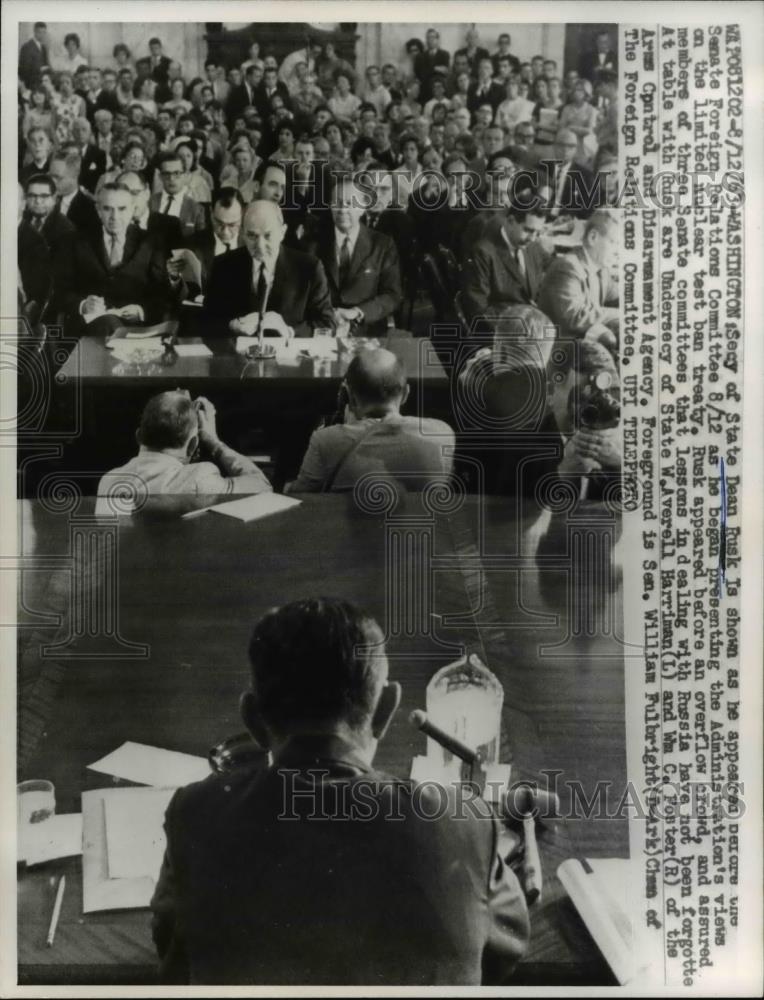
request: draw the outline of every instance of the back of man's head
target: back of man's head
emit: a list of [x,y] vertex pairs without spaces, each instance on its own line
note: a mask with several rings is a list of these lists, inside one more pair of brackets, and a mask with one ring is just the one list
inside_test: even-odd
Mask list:
[[153,397],[146,405],[143,411],[137,435],[138,441],[142,446],[153,451],[159,451],[183,449],[198,427],[198,418],[192,401],[186,393],[175,391],[167,391]]
[[349,364],[346,375],[346,382],[349,393],[356,408],[371,416],[377,411],[384,412],[398,408],[404,400],[407,388],[406,372],[402,363],[392,352],[385,349],[361,350]]
[[260,716],[272,733],[282,737],[298,732],[331,732],[343,724],[359,732],[369,724],[382,687],[386,681],[387,662],[384,655],[383,634],[374,619],[350,602],[333,598],[312,598],[293,602],[268,612],[255,627],[249,646],[253,692]]

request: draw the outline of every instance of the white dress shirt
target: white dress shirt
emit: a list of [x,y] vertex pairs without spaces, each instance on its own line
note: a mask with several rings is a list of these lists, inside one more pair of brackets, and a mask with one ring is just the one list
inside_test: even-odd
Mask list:
[[[186,193],[185,188],[179,192],[173,195],[163,192],[160,201],[159,210],[160,214],[167,214],[179,218],[180,215],[181,205]],[[173,199],[169,212],[166,211],[171,198]]]

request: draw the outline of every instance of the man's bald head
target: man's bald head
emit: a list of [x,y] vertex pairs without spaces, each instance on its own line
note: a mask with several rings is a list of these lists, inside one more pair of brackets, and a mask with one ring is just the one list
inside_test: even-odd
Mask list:
[[402,363],[391,351],[380,349],[362,349],[351,361],[346,374],[346,380],[352,408],[357,416],[381,416],[391,412],[397,412],[408,396],[408,388],[405,369]]
[[242,224],[241,236],[245,245],[254,259],[265,263],[269,271],[273,270],[286,231],[286,227],[280,207],[275,202],[264,200],[255,200],[247,207]]

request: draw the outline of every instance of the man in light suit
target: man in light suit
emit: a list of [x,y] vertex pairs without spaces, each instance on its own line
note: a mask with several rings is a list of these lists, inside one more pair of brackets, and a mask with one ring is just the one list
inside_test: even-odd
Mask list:
[[97,199],[97,208],[101,224],[96,231],[79,236],[72,244],[72,282],[66,290],[64,301],[70,327],[74,333],[105,334],[124,324],[150,324],[160,321],[170,309],[174,294],[166,274],[163,247],[133,224],[134,208],[133,197],[124,185],[109,183],[102,186]]
[[159,156],[159,171],[163,190],[151,196],[150,207],[152,211],[172,216],[178,219],[183,237],[187,237],[206,228],[206,222],[204,208],[186,192],[186,173],[182,162],[175,153],[168,152]]
[[[323,265],[311,255],[282,245],[286,229],[280,207],[272,201],[256,200],[247,207],[241,227],[241,242],[245,245],[214,258],[205,293],[204,311],[207,337],[230,337],[240,335],[253,335],[258,331],[260,316],[276,312],[286,326],[293,328],[298,335],[310,335],[312,327],[333,327],[334,319]],[[280,323],[277,332],[284,332]]]
[[387,324],[402,302],[401,280],[398,253],[391,237],[362,225],[361,219],[368,204],[368,194],[352,179],[343,178],[334,187],[330,200],[331,224],[326,224],[316,244],[316,253],[326,269],[337,325],[359,333],[375,335],[384,334]]
[[23,44],[19,52],[18,69],[18,75],[28,89],[34,88],[38,83],[42,67],[50,65],[47,45],[48,38],[47,33],[47,25],[43,22],[35,22],[33,29],[33,37]]
[[549,268],[538,294],[538,306],[558,328],[562,339],[588,339],[602,342],[606,347],[613,348],[617,345],[619,312],[617,287],[610,270],[618,244],[617,221],[607,211],[598,211],[587,221],[582,246],[557,257]]
[[166,811],[167,848],[153,900],[153,932],[164,982],[201,984],[468,985],[506,984],[529,939],[527,907],[516,877],[505,861],[498,822],[480,798],[457,811],[454,795],[436,796],[431,785],[420,785],[375,771],[372,761],[401,700],[400,685],[390,680],[382,630],[366,612],[339,598],[307,598],[268,612],[255,627],[249,648],[253,686],[241,698],[243,720],[260,745],[272,750],[274,765],[260,771],[253,764],[179,789]]
[[544,225],[543,213],[530,201],[525,204],[513,204],[507,210],[503,218],[488,223],[484,236],[477,240],[462,273],[462,303],[468,318],[474,320],[485,316],[507,304],[534,304],[546,269],[550,261],[550,254],[537,242]]

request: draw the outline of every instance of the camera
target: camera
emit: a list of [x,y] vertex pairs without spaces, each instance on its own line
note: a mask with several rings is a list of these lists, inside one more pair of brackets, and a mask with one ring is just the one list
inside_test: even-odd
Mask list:
[[618,426],[620,419],[620,388],[616,383],[615,377],[611,372],[601,371],[589,376],[583,386],[573,386],[568,399],[568,407],[572,422],[576,429],[584,428],[594,430],[604,430]]

